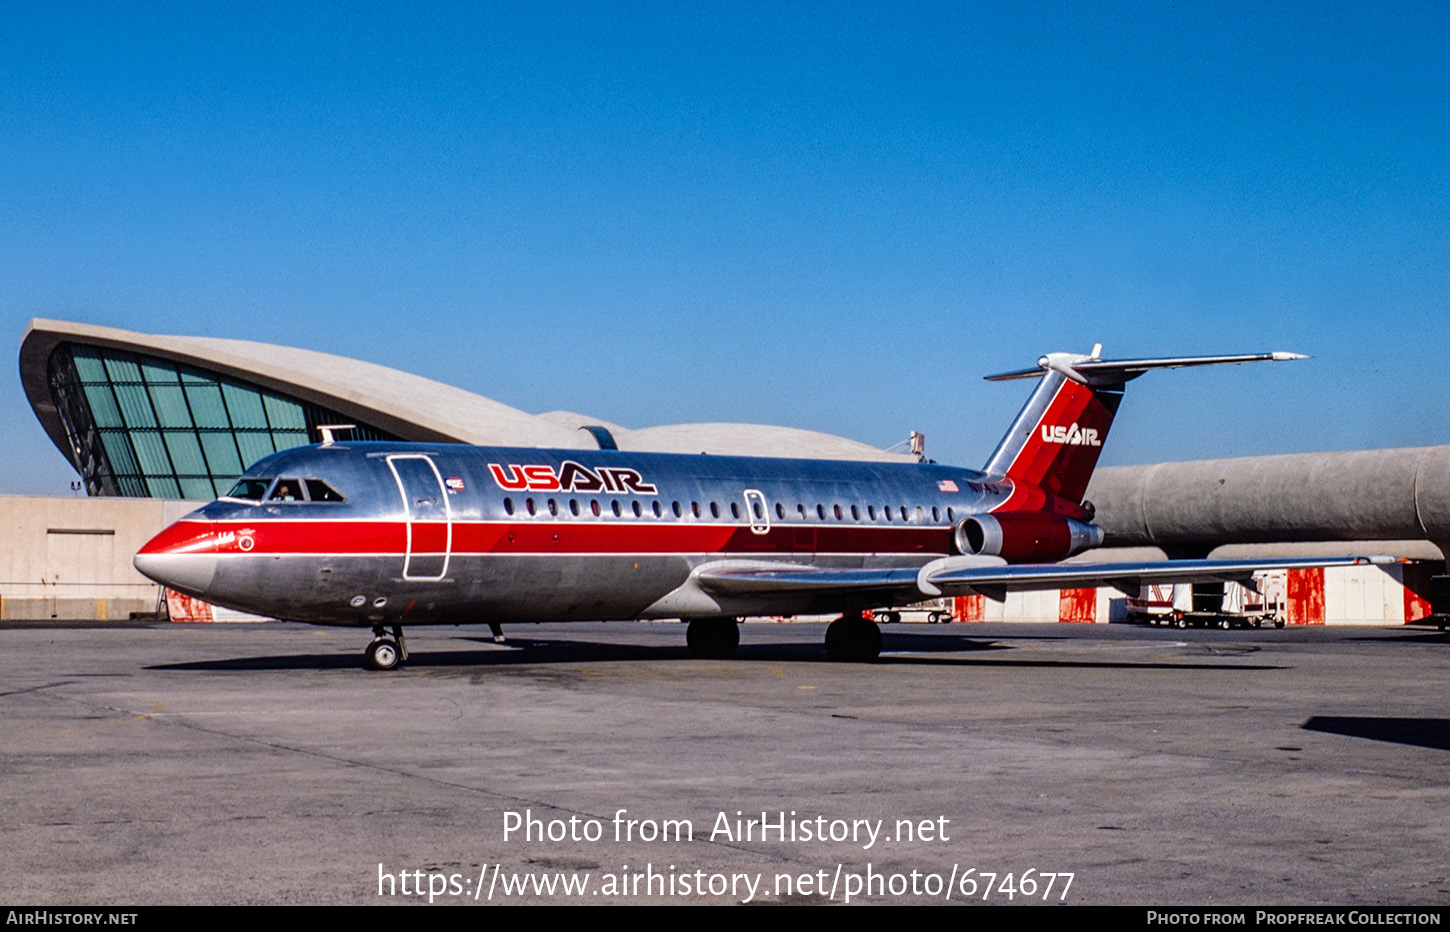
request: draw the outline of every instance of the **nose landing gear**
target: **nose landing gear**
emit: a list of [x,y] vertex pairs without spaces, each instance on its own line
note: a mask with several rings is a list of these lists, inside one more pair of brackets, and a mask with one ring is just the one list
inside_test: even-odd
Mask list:
[[398,668],[408,659],[406,644],[400,624],[392,626],[392,638],[386,636],[384,626],[376,625],[373,630],[374,639],[365,650],[364,663],[367,669],[378,671],[390,671]]

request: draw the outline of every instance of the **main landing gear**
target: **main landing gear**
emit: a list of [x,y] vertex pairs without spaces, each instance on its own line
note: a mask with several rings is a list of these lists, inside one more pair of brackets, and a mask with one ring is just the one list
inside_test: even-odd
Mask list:
[[[882,646],[882,635],[876,623],[858,614],[848,614],[831,623],[826,630],[825,645],[828,658],[833,661],[846,662],[868,662],[878,659]],[[700,618],[689,621],[686,636],[688,649],[692,656],[704,659],[726,659],[734,655],[739,645],[739,629],[736,618]]]
[[868,662],[878,659],[882,646],[882,635],[876,623],[859,615],[846,615],[831,623],[826,630],[825,643],[828,660],[844,662]]
[[392,638],[386,636],[384,626],[376,625],[373,630],[374,639],[365,650],[364,660],[366,668],[379,671],[388,671],[396,669],[406,661],[408,656],[404,637],[400,625],[392,625]]
[[689,621],[687,629],[687,647],[692,656],[704,659],[726,659],[735,655],[739,642],[739,628],[735,618],[702,618]]

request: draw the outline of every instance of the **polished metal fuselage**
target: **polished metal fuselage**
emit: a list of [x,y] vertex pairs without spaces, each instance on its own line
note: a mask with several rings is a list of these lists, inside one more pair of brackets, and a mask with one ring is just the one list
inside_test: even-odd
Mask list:
[[971,470],[935,465],[392,443],[338,443],[293,449],[261,460],[244,475],[277,481],[322,480],[342,495],[344,501],[218,500],[196,511],[148,544],[137,557],[137,568],[175,589],[234,609],[309,623],[359,626],[817,613],[869,608],[870,596],[838,592],[723,598],[690,590],[691,571],[705,563],[734,560],[845,568],[921,565],[954,551],[953,526],[968,515],[988,513],[1013,497],[1013,483]]

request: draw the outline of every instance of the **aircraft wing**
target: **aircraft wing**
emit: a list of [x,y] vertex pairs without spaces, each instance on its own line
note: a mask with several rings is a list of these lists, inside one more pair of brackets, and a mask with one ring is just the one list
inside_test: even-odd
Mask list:
[[755,596],[774,594],[856,594],[885,603],[903,604],[929,598],[981,594],[1000,602],[1009,591],[1079,588],[1110,586],[1135,597],[1144,584],[1232,581],[1248,582],[1256,572],[1286,569],[1396,563],[1398,559],[1388,556],[1356,556],[1336,558],[1212,559],[1145,562],[1008,565],[998,557],[964,556],[937,559],[919,567],[852,569],[820,568],[803,565],[757,563],[752,561],[719,561],[698,566],[694,575],[700,587],[720,595]]

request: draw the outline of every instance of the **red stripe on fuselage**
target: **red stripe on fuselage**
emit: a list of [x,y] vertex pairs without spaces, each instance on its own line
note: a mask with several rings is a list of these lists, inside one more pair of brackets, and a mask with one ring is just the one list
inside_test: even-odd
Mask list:
[[[594,553],[645,554],[741,552],[912,553],[948,553],[952,529],[938,526],[881,526],[775,525],[765,534],[754,533],[748,526],[695,523],[657,524],[568,522],[452,522],[452,554]],[[179,521],[141,548],[142,554],[187,552],[246,553],[261,555],[406,554],[409,523],[401,521],[300,521],[270,520],[251,522]],[[413,553],[442,552],[447,538],[445,522],[413,522],[412,527]]]

